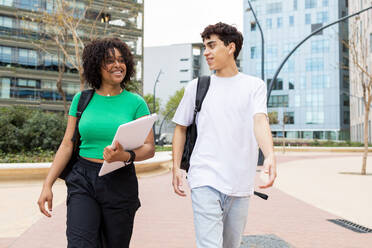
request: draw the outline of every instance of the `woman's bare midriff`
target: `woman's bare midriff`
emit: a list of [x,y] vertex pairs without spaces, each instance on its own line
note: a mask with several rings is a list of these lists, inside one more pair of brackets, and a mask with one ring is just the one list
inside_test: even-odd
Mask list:
[[103,163],[104,161],[105,160],[92,158],[82,157],[83,158],[89,161],[97,163]]

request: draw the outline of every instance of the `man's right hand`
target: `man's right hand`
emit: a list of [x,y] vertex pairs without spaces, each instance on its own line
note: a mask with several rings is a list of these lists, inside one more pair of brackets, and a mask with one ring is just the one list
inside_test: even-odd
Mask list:
[[175,193],[179,195],[180,196],[185,197],[186,195],[183,189],[182,190],[183,180],[183,173],[181,169],[177,168],[173,168],[173,182],[172,182]]
[[[46,216],[48,217],[52,217],[51,216],[50,212],[52,212],[52,206],[53,194],[51,188],[52,187],[48,187],[44,186],[40,195],[39,199],[37,203],[39,206],[40,212]],[[45,204],[47,201],[47,204],[49,212],[45,209]]]

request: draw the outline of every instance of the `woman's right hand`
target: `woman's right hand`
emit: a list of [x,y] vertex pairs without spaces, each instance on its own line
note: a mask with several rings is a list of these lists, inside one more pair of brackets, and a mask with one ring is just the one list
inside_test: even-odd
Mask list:
[[[52,205],[53,195],[51,187],[45,186],[44,185],[38,201],[37,203],[39,206],[40,212],[44,214],[45,216],[50,217],[51,217],[50,211],[51,213],[52,211]],[[45,204],[47,201],[47,204],[49,212],[45,209]]]

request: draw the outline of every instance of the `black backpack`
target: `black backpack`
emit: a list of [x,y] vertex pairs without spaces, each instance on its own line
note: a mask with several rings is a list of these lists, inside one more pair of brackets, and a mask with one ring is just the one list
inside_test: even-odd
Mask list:
[[77,108],[76,117],[77,117],[76,124],[73,136],[71,140],[73,143],[73,150],[70,158],[66,166],[63,170],[59,176],[59,178],[65,180],[66,176],[71,172],[73,166],[76,162],[78,160],[79,152],[79,148],[81,143],[79,130],[78,128],[80,119],[82,114],[86,108],[90,101],[94,93],[94,89],[89,89],[81,92],[81,93]]
[[196,97],[195,102],[195,106],[194,110],[193,121],[191,125],[187,127],[185,143],[180,167],[188,172],[190,165],[190,158],[194,147],[196,142],[197,136],[196,115],[201,109],[202,104],[205,97],[209,88],[210,82],[210,76],[202,76],[198,78],[197,87]]

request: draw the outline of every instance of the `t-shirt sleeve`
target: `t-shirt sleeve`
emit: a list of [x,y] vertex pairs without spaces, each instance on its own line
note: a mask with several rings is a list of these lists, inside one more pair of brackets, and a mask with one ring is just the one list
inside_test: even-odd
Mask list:
[[137,119],[146,115],[149,115],[150,113],[150,112],[147,105],[145,101],[142,97],[138,96],[138,104],[135,115],[135,119]]
[[77,108],[81,93],[82,92],[79,92],[75,94],[71,103],[69,111],[69,115],[76,117]]
[[197,83],[196,79],[189,83],[185,89],[184,95],[179,104],[176,111],[172,121],[178,125],[187,126],[191,125],[193,120],[193,114],[195,106],[196,91]]
[[258,83],[258,85],[253,93],[253,116],[258,113],[262,113],[267,114],[267,88],[265,83],[261,80],[259,80]]

